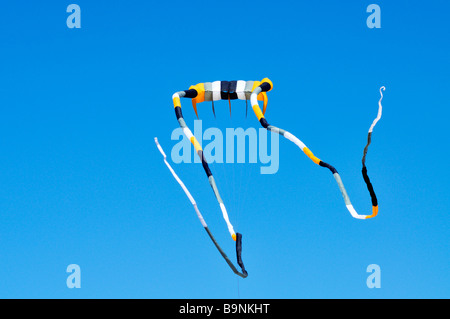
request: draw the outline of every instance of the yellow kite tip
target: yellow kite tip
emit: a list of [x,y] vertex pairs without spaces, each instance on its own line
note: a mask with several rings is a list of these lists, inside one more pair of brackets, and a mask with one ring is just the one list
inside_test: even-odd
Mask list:
[[232,234],[232,237],[235,242],[236,240],[236,234]]

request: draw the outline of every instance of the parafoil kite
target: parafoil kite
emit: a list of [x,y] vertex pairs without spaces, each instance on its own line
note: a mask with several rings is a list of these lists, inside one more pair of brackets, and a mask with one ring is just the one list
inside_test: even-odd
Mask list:
[[[242,241],[242,235],[235,232],[228,215],[226,208],[220,195],[214,178],[203,154],[203,150],[184,120],[181,108],[180,98],[191,98],[194,110],[197,116],[197,103],[208,101],[212,102],[213,111],[215,116],[214,101],[223,100],[228,100],[231,113],[231,100],[237,99],[246,101],[250,100],[251,106],[260,124],[269,131],[281,135],[298,146],[315,164],[329,169],[337,183],[339,189],[342,194],[345,204],[352,217],[359,219],[366,219],[374,217],[378,214],[378,201],[368,175],[365,160],[374,127],[381,117],[382,111],[381,101],[383,96],[384,86],[380,87],[380,96],[378,114],[369,129],[368,140],[363,152],[362,165],[362,175],[372,200],[372,213],[368,215],[358,214],[351,203],[339,173],[334,167],[316,157],[304,143],[290,132],[269,124],[264,116],[267,106],[267,92],[272,90],[273,84],[267,77],[260,81],[219,81],[200,83],[191,87],[187,90],[176,92],[172,97],[176,116],[180,126],[186,136],[191,142],[200,158],[208,179],[219,205],[231,236],[236,243],[237,262],[243,272],[239,272],[220,247],[212,235],[199,211],[195,202],[185,186],[175,173],[166,160],[166,156],[155,137],[155,141],[167,165],[191,201],[203,226],[219,251],[235,274],[245,278],[248,274],[241,259]],[[263,101],[263,111],[259,106],[258,101]]]

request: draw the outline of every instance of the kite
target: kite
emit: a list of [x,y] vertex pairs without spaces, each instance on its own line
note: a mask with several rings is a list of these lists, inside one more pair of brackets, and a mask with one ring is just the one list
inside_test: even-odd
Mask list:
[[[373,187],[368,176],[365,161],[373,130],[375,126],[381,117],[382,111],[381,101],[383,97],[384,85],[380,89],[380,96],[378,114],[369,129],[368,140],[363,152],[362,165],[362,174],[372,201],[372,213],[368,215],[358,214],[351,203],[339,173],[333,166],[316,157],[308,147],[299,139],[291,133],[285,130],[269,124],[265,116],[268,101],[267,92],[272,90],[273,84],[267,77],[260,81],[219,81],[200,83],[192,86],[187,90],[176,92],[172,96],[176,117],[183,132],[193,145],[201,161],[211,187],[219,204],[222,214],[232,238],[236,243],[237,261],[242,270],[242,273],[237,270],[217,243],[205,223],[192,197],[167,162],[164,154],[156,139],[157,145],[172,173],[180,184],[193,204],[199,218],[209,235],[220,252],[234,272],[244,278],[248,275],[241,258],[242,242],[242,234],[235,232],[230,220],[224,203],[219,193],[217,185],[206,160],[201,146],[186,124],[182,114],[180,98],[191,98],[194,110],[198,119],[197,103],[208,101],[212,102],[213,113],[215,117],[214,101],[223,100],[228,100],[231,114],[231,100],[249,100],[255,114],[262,127],[271,132],[279,134],[296,145],[316,164],[330,170],[343,197],[347,209],[353,218],[360,219],[367,219],[375,217],[378,213],[378,202]],[[263,101],[263,110],[261,110],[258,101]]]

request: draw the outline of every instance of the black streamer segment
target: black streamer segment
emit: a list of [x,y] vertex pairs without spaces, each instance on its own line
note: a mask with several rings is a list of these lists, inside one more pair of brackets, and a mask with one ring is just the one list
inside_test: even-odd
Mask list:
[[378,206],[377,198],[372,185],[368,176],[367,172],[367,168],[365,166],[362,168],[362,172],[363,178],[366,184],[371,197],[373,207],[374,206]]
[[237,262],[240,267],[241,267],[242,271],[242,273],[246,276],[248,275],[247,271],[245,269],[242,259],[242,234],[238,233],[236,233],[236,248]]

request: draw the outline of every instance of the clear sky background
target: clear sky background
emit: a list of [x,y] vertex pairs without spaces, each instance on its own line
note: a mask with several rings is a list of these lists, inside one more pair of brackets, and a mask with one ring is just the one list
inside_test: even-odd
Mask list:
[[[68,29],[66,23],[68,1],[7,1],[0,8],[0,298],[450,298],[449,174],[450,36],[449,1],[189,1],[80,1],[75,2],[81,7],[81,29]],[[268,76],[274,84],[266,114],[268,122],[294,133],[320,158],[338,168],[356,211],[370,214],[370,198],[361,175],[361,159],[369,127],[377,113],[380,86],[386,86],[383,102],[383,118],[376,125],[366,164],[379,201],[379,216],[370,220],[357,220],[350,217],[331,173],[311,162],[294,144],[280,137],[280,166],[276,175],[259,175],[260,164],[214,164],[210,165],[236,230],[243,233],[243,259],[250,276],[244,280],[234,275],[211,243],[186,196],[166,168],[153,140],[156,135],[168,154],[177,141],[171,140],[172,131],[178,127],[171,99],[173,93],[200,82],[220,80],[259,80]],[[210,228],[231,259],[235,260],[234,246],[201,164],[172,164],[194,196]],[[245,102],[235,100],[231,120],[226,101],[216,103],[217,120],[212,115],[210,102],[198,105],[204,127],[260,127],[251,109],[245,119]],[[366,7],[373,2],[381,7],[381,29],[368,29]],[[381,269],[381,289],[368,289],[366,266],[377,263]],[[68,264],[81,266],[81,289],[69,289],[66,285]],[[182,100],[184,116],[191,127],[195,116],[189,100]]]

